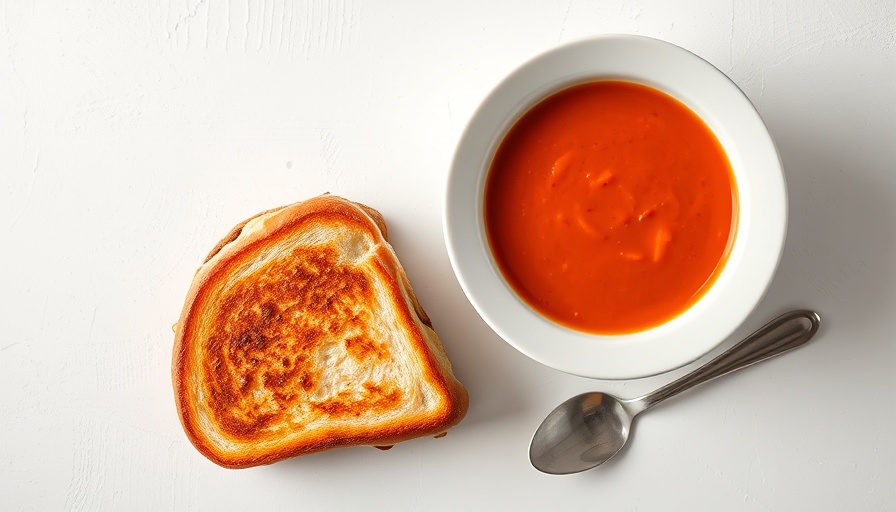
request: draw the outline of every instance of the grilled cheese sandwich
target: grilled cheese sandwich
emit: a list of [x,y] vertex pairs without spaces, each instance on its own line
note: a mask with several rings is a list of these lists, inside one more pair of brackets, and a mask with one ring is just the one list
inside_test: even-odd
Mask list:
[[468,407],[468,393],[453,375],[448,357],[428,317],[417,300],[398,259],[386,239],[386,225],[378,211],[335,196],[326,195],[263,213],[239,225],[221,241],[196,273],[176,329],[172,372],[177,408],[187,436],[201,453],[219,465],[236,468],[272,463],[285,458],[343,446],[366,445],[382,447],[425,435],[439,436],[462,419]]

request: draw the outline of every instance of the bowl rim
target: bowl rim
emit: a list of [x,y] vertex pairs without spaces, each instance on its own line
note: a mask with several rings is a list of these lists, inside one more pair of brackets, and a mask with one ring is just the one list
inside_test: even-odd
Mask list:
[[[449,259],[460,286],[475,310],[498,336],[525,355],[549,367],[580,376],[613,380],[647,377],[674,370],[710,352],[743,323],[767,291],[783,252],[787,223],[786,185],[778,151],[759,113],[741,89],[721,71],[692,52],[671,43],[649,37],[624,34],[605,34],[565,43],[536,56],[519,66],[492,89],[471,117],[460,138],[447,178],[443,207],[443,231]],[[598,335],[577,331],[545,318],[517,296],[498,270],[485,235],[482,200],[485,179],[494,151],[511,125],[529,108],[548,95],[574,84],[603,79],[628,80],[654,87],[678,99],[700,116],[715,134],[729,158],[737,187],[738,205],[735,238],[723,270],[699,300],[679,316],[659,326],[641,332],[619,335]]]

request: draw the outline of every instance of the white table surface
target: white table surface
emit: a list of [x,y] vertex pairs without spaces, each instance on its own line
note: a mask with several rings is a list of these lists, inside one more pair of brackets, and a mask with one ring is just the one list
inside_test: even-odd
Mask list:
[[[0,276],[0,507],[4,510],[558,510],[576,507],[610,510],[892,510],[896,503],[896,100],[896,1],[750,1],[364,2],[360,0],[93,2],[10,0],[0,6],[0,238],[3,242]],[[528,360],[492,333],[467,302],[451,270],[440,228],[443,184],[461,130],[489,89],[524,60],[563,42],[612,31],[663,38],[699,54],[728,74],[755,103],[779,146],[790,188],[790,227],[782,263],[770,291],[738,336],[791,307],[816,308],[825,326],[807,347],[697,389],[639,417],[632,442],[619,458],[589,473],[563,477],[541,475],[526,460],[529,437],[546,413],[569,396],[596,388],[631,397],[663,384],[684,371],[631,382],[601,382],[563,374]],[[188,443],[175,413],[170,378],[172,330],[194,271],[208,251],[235,223],[259,211],[328,191],[370,204],[386,215],[394,245],[472,400],[467,418],[444,439],[419,438],[384,452],[364,447],[335,450],[248,470],[224,470],[207,461]]]

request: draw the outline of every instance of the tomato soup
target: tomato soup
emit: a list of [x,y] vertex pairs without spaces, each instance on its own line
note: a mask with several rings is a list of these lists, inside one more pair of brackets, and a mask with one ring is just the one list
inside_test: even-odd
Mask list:
[[727,156],[713,133],[695,113],[671,96],[644,85],[620,81],[597,81],[574,86],[548,97],[526,112],[510,129],[497,150],[488,173],[484,201],[486,232],[493,256],[504,277],[521,298],[546,317],[574,329],[598,334],[621,334],[645,330],[676,317],[697,301],[721,271],[733,238],[732,227],[736,219],[736,186]]

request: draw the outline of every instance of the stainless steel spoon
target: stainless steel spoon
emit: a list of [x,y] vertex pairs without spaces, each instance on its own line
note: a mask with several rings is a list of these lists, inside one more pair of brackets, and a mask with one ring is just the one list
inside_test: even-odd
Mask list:
[[530,444],[529,457],[534,467],[543,472],[553,474],[569,474],[591,469],[607,461],[620,451],[628,439],[632,421],[636,415],[663,401],[697,385],[796,348],[808,342],[817,331],[820,319],[817,313],[805,310],[797,310],[785,314],[770,322],[725,352],[694,371],[642,397],[626,400],[605,393],[595,392],[581,394],[566,401],[551,412],[537,429]]

